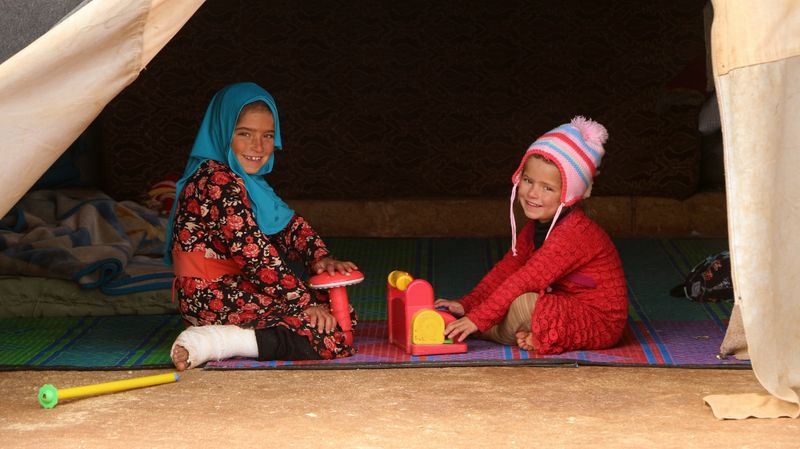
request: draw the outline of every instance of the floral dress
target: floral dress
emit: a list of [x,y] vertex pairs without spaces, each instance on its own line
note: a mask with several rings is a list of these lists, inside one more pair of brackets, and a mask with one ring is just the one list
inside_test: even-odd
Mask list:
[[[321,332],[309,324],[308,317],[304,312],[309,307],[330,304],[327,292],[311,289],[292,270],[287,261],[301,261],[307,270],[317,261],[329,255],[329,251],[319,236],[301,216],[295,215],[283,230],[273,235],[265,235],[256,223],[243,181],[225,165],[209,159],[189,178],[182,192],[175,218],[173,250],[188,252],[203,252],[205,258],[233,260],[241,269],[242,274],[227,274],[212,280],[181,276],[176,279],[176,290],[180,312],[187,323],[193,325],[232,324],[258,329],[283,326],[308,339],[315,352],[324,359],[350,356],[355,353],[354,348],[344,343],[344,335],[338,326],[333,332]],[[356,324],[355,313],[351,306],[351,317],[354,329]]]

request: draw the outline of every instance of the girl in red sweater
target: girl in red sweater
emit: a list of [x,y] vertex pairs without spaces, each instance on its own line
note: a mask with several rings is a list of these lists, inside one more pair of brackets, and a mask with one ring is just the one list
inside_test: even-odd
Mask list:
[[[520,348],[544,354],[555,354],[575,350],[608,348],[617,343],[621,337],[626,323],[628,306],[626,283],[619,255],[609,236],[576,205],[590,194],[593,178],[600,164],[608,134],[601,124],[579,116],[541,136],[528,148],[512,178],[511,211],[512,247],[472,291],[457,301],[440,299],[435,302],[460,318],[445,327],[445,337],[461,341],[471,334],[503,344],[517,344]],[[515,196],[529,221],[517,236],[513,211]]]

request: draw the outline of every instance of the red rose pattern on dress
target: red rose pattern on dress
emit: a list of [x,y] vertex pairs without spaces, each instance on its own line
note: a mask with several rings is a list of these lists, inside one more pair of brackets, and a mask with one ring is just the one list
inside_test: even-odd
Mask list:
[[[297,277],[285,260],[301,261],[307,270],[318,260],[330,254],[320,237],[301,216],[295,215],[283,230],[273,235],[264,235],[255,221],[243,180],[223,164],[210,160],[203,163],[188,180],[182,192],[175,218],[173,249],[189,252],[203,252],[206,258],[233,259],[241,269],[242,275],[223,275],[220,279],[211,280],[189,277],[178,277],[177,294],[180,312],[187,323],[193,325],[232,324],[258,329],[283,326],[308,339],[316,352],[324,359],[352,356],[356,349],[344,343],[344,335],[338,326],[334,332],[320,332],[309,324],[305,309],[314,306],[325,306],[329,304],[328,294],[323,291],[310,289],[304,281]],[[353,327],[357,324],[356,312],[350,307]]]

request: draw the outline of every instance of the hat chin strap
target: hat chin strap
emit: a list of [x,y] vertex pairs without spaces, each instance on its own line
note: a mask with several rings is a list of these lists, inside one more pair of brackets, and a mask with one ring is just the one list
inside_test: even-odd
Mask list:
[[512,232],[512,242],[511,247],[513,256],[517,256],[516,243],[516,225],[514,213],[514,206],[516,194],[517,189],[519,181],[517,181],[513,186],[511,194],[510,203],[510,220]]
[[545,241],[548,238],[560,215],[564,206],[566,204],[562,202],[559,206],[554,216],[550,227],[545,237]]
[[[515,217],[514,212],[514,206],[516,194],[518,186],[518,182],[513,185],[510,201],[510,220],[512,232],[512,241],[511,248],[513,256],[517,256],[516,243],[517,234]],[[551,224],[545,237],[545,241],[548,238],[560,215],[566,204],[562,202],[557,209],[553,218]]]

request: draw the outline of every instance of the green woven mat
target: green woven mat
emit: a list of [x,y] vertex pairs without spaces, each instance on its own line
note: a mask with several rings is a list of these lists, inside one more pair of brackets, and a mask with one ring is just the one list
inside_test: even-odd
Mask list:
[[[9,318],[0,320],[0,369],[118,369],[171,367],[168,350],[182,328],[178,315],[127,315],[103,317]],[[336,257],[356,261],[366,277],[363,283],[348,287],[349,298],[362,320],[386,320],[386,276],[393,270],[403,270],[432,283],[437,297],[456,298],[468,292],[507,250],[510,242],[508,238],[469,239],[400,239],[336,238],[327,240]],[[669,290],[682,281],[691,268],[707,256],[727,248],[726,239],[688,239],[678,240],[642,239],[616,241],[624,266],[632,302],[630,312],[632,317],[643,315],[652,320],[712,320],[723,326],[730,313],[731,303],[703,304],[692,303],[686,299],[669,297]]]
[[169,353],[172,343],[182,328],[178,315],[128,315],[118,316],[78,318],[74,317],[16,318],[0,319],[0,368],[9,369],[19,368],[78,369],[172,368]]

